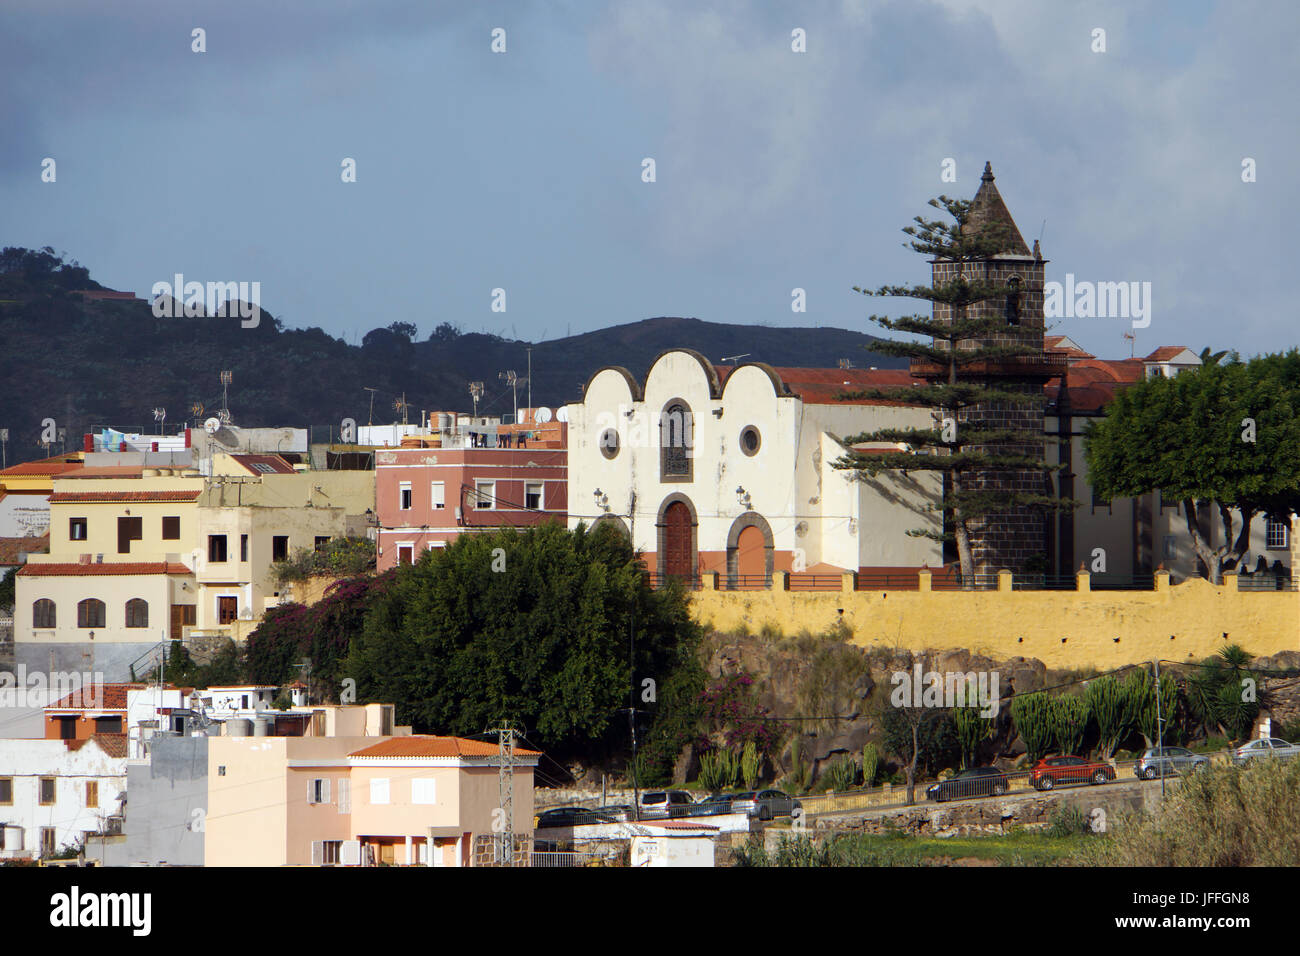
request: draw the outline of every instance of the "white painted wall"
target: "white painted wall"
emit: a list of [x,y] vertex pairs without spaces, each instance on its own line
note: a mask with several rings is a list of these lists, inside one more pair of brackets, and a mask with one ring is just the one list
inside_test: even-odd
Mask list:
[[[41,827],[52,827],[55,831],[55,849],[59,850],[69,843],[80,843],[85,831],[100,831],[106,818],[118,810],[118,797],[126,788],[126,759],[107,756],[93,740],[73,751],[61,740],[29,739],[7,739],[0,748],[0,777],[10,777],[13,782],[13,805],[0,805],[0,822],[7,825],[6,848],[0,852],[0,858],[30,857],[39,854]],[[44,806],[39,803],[39,779],[56,776],[54,805]],[[85,803],[85,785],[88,780],[98,782],[98,808],[86,808]],[[14,826],[23,830],[23,850],[14,849]]]

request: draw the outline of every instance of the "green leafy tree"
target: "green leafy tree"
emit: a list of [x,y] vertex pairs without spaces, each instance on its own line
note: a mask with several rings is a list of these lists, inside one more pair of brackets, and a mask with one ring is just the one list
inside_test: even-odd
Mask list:
[[1109,760],[1127,732],[1124,690],[1118,679],[1111,675],[1105,675],[1089,682],[1086,690],[1088,706],[1099,732],[1098,755],[1101,760]]
[[1065,754],[1078,754],[1089,725],[1090,714],[1087,698],[1070,695],[1062,695],[1052,699],[1052,708],[1051,713],[1053,734],[1058,750]]
[[893,706],[887,701],[883,706],[880,724],[883,734],[883,742],[888,751],[899,757],[907,783],[907,803],[914,803],[918,769],[934,774],[942,765],[951,765],[952,760],[959,757],[960,750],[952,718],[946,710],[917,704],[913,706]]
[[10,568],[0,575],[0,608],[13,608],[16,600],[16,575],[18,568]]
[[[1245,361],[1213,362],[1170,378],[1154,377],[1123,389],[1107,407],[1104,419],[1090,423],[1085,433],[1084,448],[1094,492],[1104,499],[1141,496],[1158,489],[1164,498],[1180,500],[1187,530],[1206,577],[1219,584],[1224,571],[1236,566],[1250,546],[1250,523],[1255,516],[1264,513],[1289,516],[1300,504],[1300,458],[1293,450],[1300,446],[1300,350]],[[1212,526],[1217,520],[1221,545],[1215,546]]]
[[[568,530],[551,521],[533,528],[459,537],[450,547],[428,551],[417,563],[400,567],[392,588],[379,596],[353,641],[340,673],[356,680],[358,700],[396,701],[399,721],[423,731],[473,735],[506,718],[523,725],[535,742],[564,755],[625,748],[629,739],[625,713],[634,698],[638,709],[648,709],[679,659],[680,647],[699,639],[682,589],[651,590],[639,560],[624,537],[612,528]],[[634,631],[635,660],[628,661]]]
[[1042,691],[1013,698],[1011,706],[1012,721],[1025,747],[1030,761],[1035,762],[1048,753],[1055,737],[1055,727],[1053,717],[1054,709],[1051,698]]
[[1041,394],[990,385],[978,366],[1037,354],[1041,350],[1027,345],[989,345],[994,335],[1006,332],[1007,318],[982,304],[1019,294],[1017,287],[980,278],[983,264],[1013,246],[1012,227],[991,220],[971,229],[972,202],[941,196],[928,204],[945,212],[952,222],[915,217],[914,224],[904,228],[911,249],[929,259],[958,264],[956,278],[933,285],[883,286],[873,291],[855,287],[863,295],[907,298],[930,303],[933,314],[895,318],[873,315],[868,318],[885,330],[929,337],[929,341],[882,340],[872,345],[873,352],[923,361],[937,372],[926,386],[870,389],[848,393],[844,397],[900,400],[934,409],[935,428],[887,428],[846,438],[846,445],[874,442],[904,443],[907,450],[866,454],[852,449],[832,464],[866,478],[889,470],[936,472],[946,477],[942,509],[951,515],[949,527],[941,532],[919,527],[908,535],[955,542],[964,581],[971,581],[976,570],[971,541],[975,527],[987,518],[1023,508],[1054,510],[1074,507],[1075,502],[996,486],[989,478],[999,473],[1055,470],[1061,466],[1046,464],[1040,452],[1044,442],[1041,424],[1033,428],[1008,427],[992,409],[1029,405],[1041,400]]

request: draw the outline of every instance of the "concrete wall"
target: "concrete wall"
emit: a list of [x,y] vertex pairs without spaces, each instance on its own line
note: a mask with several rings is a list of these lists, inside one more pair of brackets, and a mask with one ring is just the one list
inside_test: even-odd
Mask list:
[[916,650],[962,648],[998,659],[1019,656],[1036,658],[1053,668],[1088,667],[1107,668],[1157,659],[1178,661],[1205,658],[1229,642],[1238,643],[1255,655],[1300,649],[1300,593],[1291,591],[1239,592],[1231,575],[1221,587],[1196,578],[1171,587],[1161,574],[1155,591],[861,591],[793,592],[781,589],[780,577],[771,591],[715,592],[708,586],[690,595],[695,619],[722,631],[746,628],[755,633],[770,624],[787,634],[824,630],[841,619],[852,629],[856,645]]
[[204,836],[208,806],[208,737],[156,737],[150,743],[150,760],[146,763],[132,762],[127,769],[128,800],[124,830],[126,837],[125,847],[107,847],[106,860],[107,865],[170,865],[203,866],[205,861]]

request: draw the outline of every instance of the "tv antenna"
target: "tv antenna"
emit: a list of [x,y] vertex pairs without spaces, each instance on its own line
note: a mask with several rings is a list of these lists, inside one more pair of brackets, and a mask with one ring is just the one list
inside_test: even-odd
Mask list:
[[378,389],[370,387],[363,387],[363,389],[371,393],[368,420],[368,427],[373,427],[373,408],[374,396]]
[[1122,337],[1130,343],[1130,358],[1135,357],[1135,343],[1136,335],[1132,332],[1123,332]]
[[229,424],[231,419],[228,407],[228,388],[233,379],[232,372],[228,370],[224,370],[220,372],[220,380],[223,388],[222,407],[218,414],[223,424]]
[[402,421],[403,425],[408,425],[408,413],[409,403],[406,402],[404,392],[401,397],[394,402],[394,409],[402,413]]
[[484,383],[481,381],[469,382],[469,391],[471,395],[474,410],[473,417],[477,419],[477,405],[484,392]]
[[518,423],[517,389],[518,385],[525,383],[529,380],[527,376],[520,378],[517,374],[515,370],[508,370],[499,373],[498,378],[504,380],[512,389],[514,416],[511,423]]
[[162,407],[157,407],[151,410],[155,421],[160,423],[160,429],[165,429],[166,408]]

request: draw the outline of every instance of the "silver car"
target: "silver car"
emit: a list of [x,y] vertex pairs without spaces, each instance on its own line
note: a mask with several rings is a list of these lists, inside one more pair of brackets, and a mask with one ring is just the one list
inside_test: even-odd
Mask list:
[[1236,749],[1232,757],[1233,764],[1242,765],[1253,759],[1265,758],[1290,759],[1300,755],[1300,745],[1296,745],[1279,738],[1262,738],[1250,742]]
[[1207,769],[1210,761],[1206,756],[1194,753],[1186,748],[1165,746],[1163,750],[1154,747],[1147,749],[1134,765],[1134,773],[1138,778],[1150,780],[1162,775],[1167,776],[1180,774],[1189,770],[1197,771]]
[[802,803],[779,790],[768,789],[757,791],[749,791],[731,794],[726,798],[730,803],[731,813],[745,813],[760,820],[771,820],[778,816],[791,816],[794,810],[802,807]]

